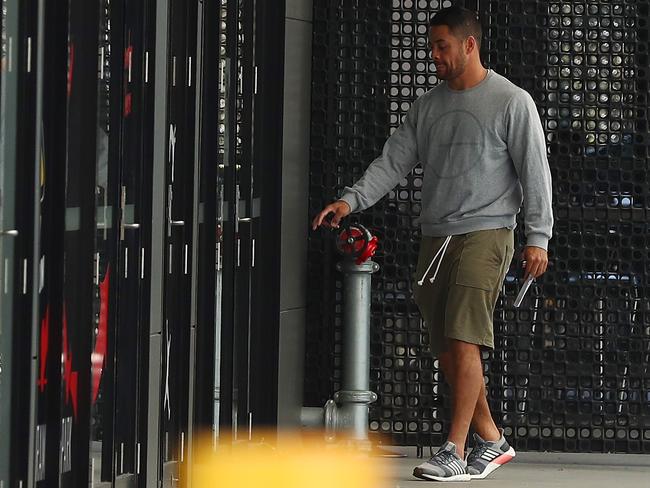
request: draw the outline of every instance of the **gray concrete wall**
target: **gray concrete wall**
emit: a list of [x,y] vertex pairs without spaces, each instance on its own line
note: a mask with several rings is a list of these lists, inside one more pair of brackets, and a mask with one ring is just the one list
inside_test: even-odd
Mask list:
[[309,159],[311,105],[312,7],[312,0],[286,0],[285,38],[284,103],[283,139],[282,216],[280,335],[278,394],[278,424],[281,431],[279,439],[283,439],[282,430],[293,429],[300,427],[300,410],[303,400],[304,350],[304,328],[306,317],[308,209]]

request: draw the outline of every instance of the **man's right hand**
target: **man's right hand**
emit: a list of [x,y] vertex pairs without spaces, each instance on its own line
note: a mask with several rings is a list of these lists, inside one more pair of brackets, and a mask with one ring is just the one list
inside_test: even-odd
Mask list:
[[[344,200],[337,200],[324,208],[314,219],[312,223],[312,229],[316,230],[321,224],[325,227],[330,228],[338,228],[341,220],[342,219],[351,213],[351,208]],[[324,219],[331,213],[335,214],[334,215],[330,222]]]

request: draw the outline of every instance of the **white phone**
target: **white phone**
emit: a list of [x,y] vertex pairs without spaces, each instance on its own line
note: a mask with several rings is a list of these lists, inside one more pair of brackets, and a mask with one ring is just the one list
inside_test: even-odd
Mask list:
[[529,275],[527,279],[526,279],[519,292],[514,303],[514,307],[518,308],[521,304],[528,290],[533,282],[535,278],[531,275]]

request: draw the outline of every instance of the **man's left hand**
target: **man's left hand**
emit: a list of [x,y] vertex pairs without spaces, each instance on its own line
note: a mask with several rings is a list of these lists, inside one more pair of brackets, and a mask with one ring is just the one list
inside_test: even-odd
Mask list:
[[537,278],[543,274],[546,270],[548,265],[548,255],[546,250],[535,246],[526,246],[523,251],[522,258],[525,262],[525,278],[531,275],[535,278]]

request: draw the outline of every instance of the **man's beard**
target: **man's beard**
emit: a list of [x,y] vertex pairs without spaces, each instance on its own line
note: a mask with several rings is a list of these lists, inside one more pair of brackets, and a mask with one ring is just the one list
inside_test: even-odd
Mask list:
[[454,79],[463,74],[467,65],[467,59],[465,58],[459,57],[456,64],[455,68],[451,68],[447,65],[443,65],[445,69],[443,74],[442,75],[438,69],[437,77],[442,80],[450,80]]

